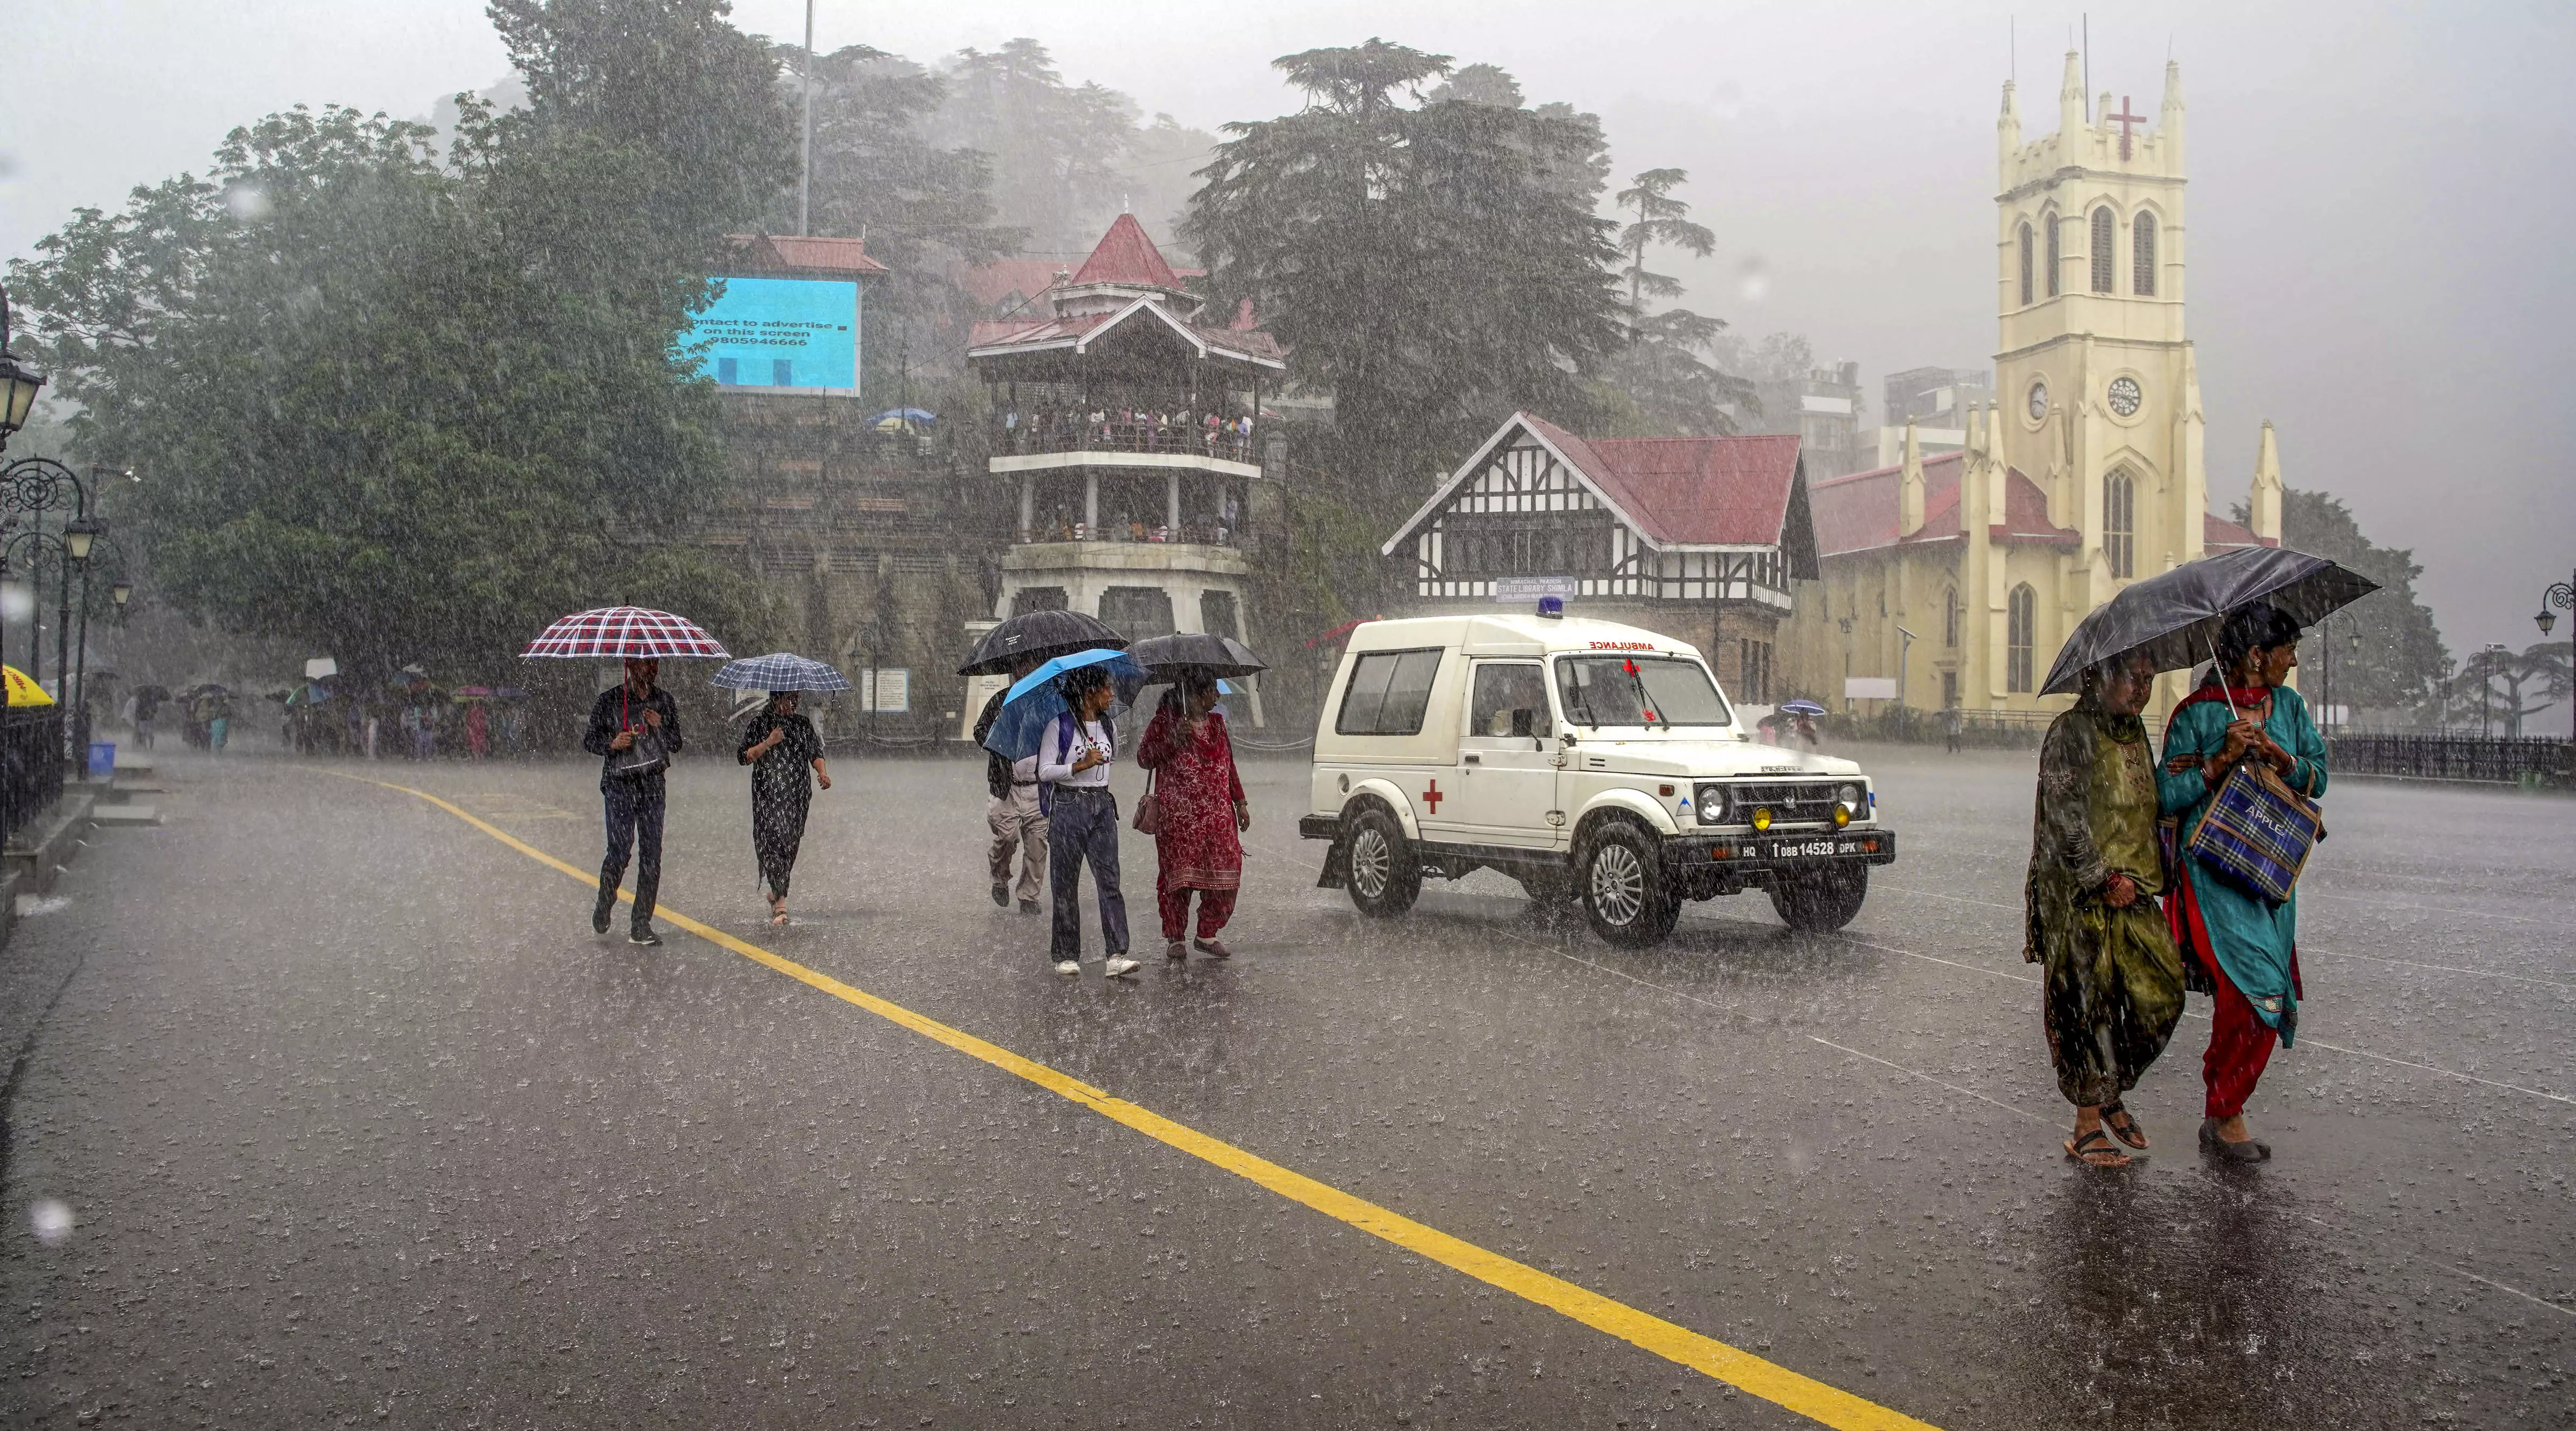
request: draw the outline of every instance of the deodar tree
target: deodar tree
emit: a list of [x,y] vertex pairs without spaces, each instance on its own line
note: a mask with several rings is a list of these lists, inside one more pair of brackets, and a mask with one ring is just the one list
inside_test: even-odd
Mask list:
[[1451,59],[1372,39],[1362,46],[1306,51],[1274,62],[1309,99],[1300,113],[1229,126],[1182,232],[1208,270],[1218,313],[1246,297],[1291,351],[1292,376],[1334,402],[1332,462],[1369,480],[1379,506],[1406,506],[1514,408],[1527,408],[1581,428],[1601,411],[1599,394],[1585,379],[1623,343],[1611,222],[1597,216],[1599,128],[1590,118],[1448,97],[1417,103],[1424,85],[1451,73]]

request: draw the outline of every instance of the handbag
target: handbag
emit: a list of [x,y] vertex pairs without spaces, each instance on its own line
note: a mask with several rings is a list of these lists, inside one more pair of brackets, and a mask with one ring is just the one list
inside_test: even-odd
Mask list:
[[2250,759],[2240,760],[2222,782],[2186,845],[2189,853],[2203,865],[2238,887],[2278,905],[2290,899],[2308,856],[2324,833],[2318,805],[2289,787],[2269,765]]
[[635,738],[625,751],[611,754],[609,772],[621,778],[637,779],[661,773],[670,765],[670,754],[657,729],[651,726],[626,727],[627,703],[621,698],[621,726],[631,731]]
[[1148,788],[1138,802],[1132,818],[1132,827],[1143,834],[1158,835],[1163,825],[1163,812],[1159,796],[1155,788],[1158,772],[1149,772]]

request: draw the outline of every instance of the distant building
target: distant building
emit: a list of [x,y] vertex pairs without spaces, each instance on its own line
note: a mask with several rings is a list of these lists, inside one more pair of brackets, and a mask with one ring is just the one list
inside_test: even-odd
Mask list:
[[1857,362],[1816,369],[1800,377],[1756,383],[1759,412],[1738,414],[1739,430],[1748,435],[1797,435],[1809,480],[1819,481],[1867,466],[1872,448],[1862,426],[1864,403]]
[[[989,567],[1005,533],[992,513],[976,510],[958,476],[950,445],[938,428],[876,423],[879,401],[858,392],[730,386],[720,389],[724,443],[733,486],[724,504],[696,528],[696,540],[732,559],[786,607],[791,641],[805,653],[838,663],[861,689],[817,707],[828,737],[912,745],[954,732],[965,683],[952,672],[963,656],[965,625],[990,610]],[[736,235],[728,277],[809,278],[872,284],[888,272],[856,238]]]
[[1217,324],[1201,320],[1202,299],[1188,290],[1132,215],[1121,214],[1081,266],[1027,295],[1032,273],[1002,280],[1021,300],[1014,315],[975,323],[967,357],[991,392],[990,476],[1003,484],[1017,516],[1011,542],[1001,559],[996,618],[1042,609],[1073,609],[1097,616],[1132,639],[1205,630],[1244,640],[1250,629],[1247,533],[1263,473],[1261,404],[1285,378],[1284,353],[1244,310]]
[[1569,612],[1656,630],[1701,648],[1726,689],[1739,700],[1760,704],[1775,699],[1775,633],[1792,608],[1792,584],[1819,574],[1799,439],[1793,435],[1587,440],[1523,412],[1512,417],[1472,453],[1380,550],[1409,573],[1410,615],[1528,607],[1542,594],[1562,594]]
[[[2037,693],[2057,652],[2077,622],[2132,581],[2227,548],[2278,543],[2281,480],[2276,445],[2267,423],[2251,487],[2252,530],[2209,514],[2197,363],[2184,326],[2184,114],[2178,67],[2168,64],[2160,125],[2141,135],[2129,110],[2088,112],[2078,55],[2067,56],[2057,133],[2024,144],[2013,85],[2005,84],[1999,136],[1996,405],[1966,400],[1958,451],[1927,453],[1918,403],[1965,395],[1972,373],[1925,386],[1908,374],[1897,460],[1814,488],[1823,582],[1812,601],[1804,590],[1784,636],[1792,682],[1812,694],[1845,695],[1849,678],[1902,678],[1906,706],[2045,713],[2065,704]],[[2159,703],[2178,696],[2177,677],[2166,678]]]
[[1901,429],[1909,420],[1925,428],[1964,429],[1964,414],[1970,405],[1991,405],[1994,398],[1991,371],[1925,367],[1892,374],[1883,380],[1884,401],[1880,426]]

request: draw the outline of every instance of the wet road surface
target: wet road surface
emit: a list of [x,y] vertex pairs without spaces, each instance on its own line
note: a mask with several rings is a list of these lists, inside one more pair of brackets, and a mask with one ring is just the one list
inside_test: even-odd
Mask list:
[[[1844,935],[1792,936],[1756,894],[1691,907],[1670,946],[1627,953],[1545,919],[1496,875],[1431,886],[1406,919],[1377,925],[1312,883],[1322,848],[1295,840],[1303,764],[1248,763],[1256,823],[1231,964],[1158,957],[1149,839],[1125,843],[1140,979],[1079,981],[1045,972],[1043,926],[986,898],[980,764],[837,758],[796,874],[796,926],[772,930],[754,890],[742,773],[695,759],[674,775],[664,902],[725,932],[1376,1205],[1934,1426],[2571,1425],[2576,1354],[2575,801],[2344,781],[2303,895],[2303,1038],[2275,1060],[2249,1112],[2277,1155],[2259,1170],[2209,1169],[2193,1153],[2206,999],[2131,1099],[2157,1150],[2119,1173],[2070,1167],[2019,932],[2030,758],[1871,752],[1904,851]],[[1797,1427],[1816,1423],[1385,1241],[696,936],[649,951],[593,936],[575,883],[424,800],[278,760],[164,758],[164,828],[101,835],[0,956],[0,1294],[0,1425]],[[596,765],[386,764],[340,770],[420,787],[578,868],[597,865]]]

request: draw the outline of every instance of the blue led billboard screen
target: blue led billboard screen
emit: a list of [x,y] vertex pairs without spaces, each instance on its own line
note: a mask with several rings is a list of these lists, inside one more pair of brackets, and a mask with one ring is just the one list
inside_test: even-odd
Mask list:
[[687,343],[706,343],[699,369],[724,386],[853,389],[857,388],[857,320],[859,297],[857,283],[818,280],[726,277],[721,295],[695,318]]

